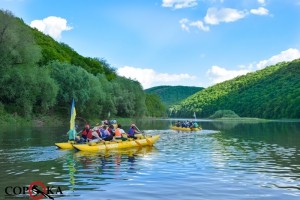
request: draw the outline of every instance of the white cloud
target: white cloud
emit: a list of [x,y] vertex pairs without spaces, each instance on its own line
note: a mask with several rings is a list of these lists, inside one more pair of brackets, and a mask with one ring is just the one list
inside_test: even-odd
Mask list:
[[259,4],[264,5],[266,4],[265,0],[257,0]]
[[279,53],[280,54],[275,55],[270,58],[269,59],[260,61],[257,65],[256,65],[258,69],[261,69],[267,67],[265,66],[273,65],[279,62],[288,61],[292,61],[292,60],[300,58],[300,51],[297,49],[292,48],[288,49]]
[[247,69],[231,70],[229,70],[222,67],[217,66],[213,66],[208,70],[207,74],[209,78],[214,84],[222,82],[226,80],[228,80],[236,77],[242,75],[246,74],[251,71]]
[[263,7],[259,7],[258,9],[252,9],[249,11],[253,14],[258,15],[268,15],[269,14],[269,10]]
[[61,38],[61,34],[63,31],[67,31],[72,29],[73,28],[67,25],[67,20],[63,18],[54,16],[50,16],[41,20],[35,20],[30,23],[30,26],[34,28],[36,28],[40,31],[48,35],[49,35],[55,39],[59,40]]
[[189,32],[189,25],[188,24],[189,20],[185,18],[183,20],[182,18],[179,22],[182,29],[188,32]]
[[190,75],[186,73],[176,74],[163,73],[159,73],[151,69],[138,68],[129,66],[125,66],[120,68],[117,70],[118,75],[135,80],[139,81],[143,87],[145,89],[156,86],[163,85],[196,85],[195,82],[197,78],[194,76]]
[[205,26],[203,22],[199,20],[197,21],[191,22],[186,18],[182,19],[179,22],[182,29],[188,32],[190,31],[190,27],[195,27],[202,31],[206,31],[206,32],[210,30],[209,26]]
[[168,7],[176,9],[180,9],[184,8],[197,6],[197,0],[163,0],[162,2],[162,6],[164,7]]
[[210,30],[208,26],[205,26],[203,22],[199,20],[197,21],[192,22],[188,25],[196,27],[200,30],[205,31],[206,31],[206,32]]
[[243,18],[247,15],[247,12],[245,11],[240,11],[235,9],[229,8],[223,8],[219,9],[215,8],[209,8],[207,11],[207,13],[204,19],[205,23],[213,25],[216,25],[222,22],[224,22],[228,23],[229,22],[233,22]]

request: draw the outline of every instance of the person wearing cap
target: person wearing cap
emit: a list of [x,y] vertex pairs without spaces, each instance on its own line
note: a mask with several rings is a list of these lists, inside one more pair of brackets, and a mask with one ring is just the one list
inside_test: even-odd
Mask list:
[[128,138],[132,138],[137,139],[137,137],[135,137],[135,134],[140,134],[140,132],[136,130],[136,125],[135,124],[131,124],[130,128],[128,132]]

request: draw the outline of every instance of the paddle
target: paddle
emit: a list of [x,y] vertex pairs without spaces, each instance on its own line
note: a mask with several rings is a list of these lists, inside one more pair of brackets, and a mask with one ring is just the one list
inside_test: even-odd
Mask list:
[[135,125],[136,129],[145,137],[146,137],[143,131],[139,131],[141,130]]

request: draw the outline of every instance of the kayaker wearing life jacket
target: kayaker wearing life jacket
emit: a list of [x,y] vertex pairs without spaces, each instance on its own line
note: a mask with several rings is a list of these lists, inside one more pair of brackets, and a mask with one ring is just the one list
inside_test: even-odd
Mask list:
[[105,125],[100,129],[101,137],[102,139],[106,141],[111,141],[113,139],[113,135],[107,130],[109,128]]
[[136,130],[136,125],[135,124],[131,124],[130,128],[128,132],[128,138],[132,138],[137,139],[137,137],[135,137],[135,134],[139,134],[140,132]]
[[94,127],[92,130],[92,137],[91,135],[92,139],[91,140],[88,136],[88,141],[91,142],[98,142],[102,140],[98,133],[99,132],[99,128],[98,127]]
[[91,125],[87,124],[86,123],[85,128],[82,132],[82,137],[86,142],[89,138],[90,141],[93,137],[92,134],[92,129],[91,131],[90,126]]
[[122,128],[121,124],[118,124],[116,129],[115,130],[115,139],[122,139],[122,134],[126,133],[125,132]]

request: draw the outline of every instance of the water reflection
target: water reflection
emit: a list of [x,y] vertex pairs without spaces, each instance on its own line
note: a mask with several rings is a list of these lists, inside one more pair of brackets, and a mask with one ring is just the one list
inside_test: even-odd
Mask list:
[[[284,127],[282,124],[266,123],[261,124],[238,124],[235,128],[228,130],[223,130],[220,134],[211,135],[216,139],[212,148],[213,152],[212,157],[214,164],[215,162],[216,169],[228,169],[234,172],[243,174],[246,173],[257,178],[261,181],[260,185],[263,187],[272,188],[284,188],[292,190],[300,190],[300,178],[299,174],[300,166],[299,136],[299,132],[293,132],[293,128],[291,128],[282,135]],[[291,127],[296,127],[300,125],[295,124]],[[294,138],[293,140],[289,140],[288,138]],[[291,123],[287,125],[290,127]]]
[[115,181],[123,181],[130,180],[134,174],[138,174],[140,169],[142,169],[139,163],[146,159],[149,155],[154,153],[158,150],[154,147],[144,147],[142,148],[135,148],[120,150],[114,150],[99,152],[87,152],[81,151],[75,152],[70,152],[66,157],[66,161],[63,165],[65,171],[67,171],[68,177],[64,175],[55,178],[59,179],[64,178],[64,180],[68,181],[69,188],[68,195],[74,195],[78,194],[83,190],[103,190],[101,186],[102,185],[112,184]]
[[67,162],[66,160],[67,164],[69,177],[69,182],[70,184],[69,189],[72,191],[74,191],[75,185],[75,178],[76,168],[76,164],[74,159],[74,155],[72,153],[67,155]]

